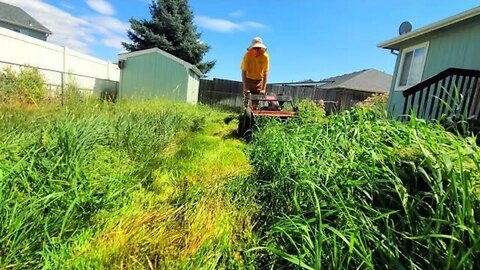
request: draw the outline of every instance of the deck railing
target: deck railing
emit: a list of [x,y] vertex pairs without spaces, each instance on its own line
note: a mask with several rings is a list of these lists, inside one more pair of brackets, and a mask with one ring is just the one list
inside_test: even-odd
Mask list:
[[403,118],[408,120],[410,115],[412,114],[419,118],[430,120],[439,120],[444,116],[451,119],[458,119],[467,120],[471,122],[480,122],[480,97],[479,90],[480,70],[474,70],[455,68],[449,68],[409,88],[403,92],[405,100],[402,114]]

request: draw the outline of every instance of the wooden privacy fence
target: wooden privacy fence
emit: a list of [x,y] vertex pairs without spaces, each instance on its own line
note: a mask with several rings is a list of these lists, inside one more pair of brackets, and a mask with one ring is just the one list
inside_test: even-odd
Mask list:
[[243,105],[243,101],[242,82],[229,80],[217,79],[210,80],[206,79],[200,79],[198,102],[205,104],[213,105],[223,107],[234,109],[240,109]]
[[[294,86],[269,84],[267,87],[267,92],[292,96],[293,100],[297,102],[301,100],[311,100],[316,101],[323,100],[325,103],[325,108],[328,113],[349,109],[358,102],[363,101],[374,93],[342,89],[323,89],[317,86]],[[213,80],[201,79],[199,90],[199,102],[206,104],[236,109],[240,109],[243,105],[242,83],[237,81],[218,79]]]

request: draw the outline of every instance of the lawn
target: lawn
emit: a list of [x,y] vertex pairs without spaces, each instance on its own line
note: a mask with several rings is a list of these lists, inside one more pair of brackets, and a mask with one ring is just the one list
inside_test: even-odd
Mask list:
[[0,269],[231,269],[352,269],[436,269],[441,268],[480,269],[480,217],[479,210],[480,152],[474,137],[460,137],[436,124],[413,118],[408,124],[385,117],[384,101],[374,100],[358,108],[326,117],[322,109],[309,102],[300,103],[300,116],[285,122],[270,120],[259,121],[251,143],[247,144],[236,136],[237,120],[225,125],[223,120],[231,114],[203,105],[190,105],[159,101],[104,103],[93,101],[70,102],[64,107],[35,101],[28,93],[11,102],[18,92],[4,92],[0,112],[0,238]]

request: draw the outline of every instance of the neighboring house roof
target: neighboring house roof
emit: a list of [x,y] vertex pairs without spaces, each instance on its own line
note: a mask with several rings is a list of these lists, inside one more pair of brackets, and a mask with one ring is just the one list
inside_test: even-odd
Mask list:
[[14,6],[6,3],[0,2],[0,21],[15,25],[29,29],[35,30],[42,33],[48,34],[52,34],[52,32],[19,7]]
[[379,71],[375,69],[367,69],[355,72],[334,77],[333,77],[320,81],[320,82],[325,83],[319,86],[320,89],[344,89],[360,91],[368,92],[381,93],[388,93],[390,89],[392,78],[392,76],[383,72]]
[[281,83],[272,84],[275,85],[307,86],[314,86],[318,89],[343,89],[376,93],[388,93],[390,89],[392,78],[392,76],[383,72],[373,69],[367,69],[334,77],[314,82],[303,82]]
[[378,47],[388,49],[398,49],[400,48],[399,44],[419,36],[441,29],[480,15],[480,6],[475,8],[471,9],[456,15],[447,18],[437,22],[418,29],[412,32],[407,33],[392,39],[388,40],[377,45]]
[[153,53],[157,53],[166,57],[182,65],[187,69],[191,70],[199,76],[202,78],[203,74],[196,66],[189,63],[171,54],[156,47],[152,48],[133,52],[119,54],[119,59],[122,60],[126,60],[127,58],[146,54]]
[[304,87],[313,86],[317,87],[323,83],[319,81],[315,81],[309,82],[299,81],[301,82],[295,82],[277,83],[269,83],[269,84],[273,85],[277,85],[294,86],[300,86]]

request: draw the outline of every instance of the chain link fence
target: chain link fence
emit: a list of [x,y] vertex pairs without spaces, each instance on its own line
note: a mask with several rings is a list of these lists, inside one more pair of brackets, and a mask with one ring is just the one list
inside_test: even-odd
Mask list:
[[[37,70],[38,72],[44,80],[47,91],[46,95],[44,98],[46,102],[53,103],[57,103],[63,106],[71,102],[76,102],[91,98],[99,98],[104,100],[115,101],[117,97],[119,82],[117,81],[99,78],[92,76],[83,75],[72,72],[65,72],[57,70],[36,67],[3,61],[0,60],[0,80],[6,80],[7,78],[6,73],[8,69],[18,76],[22,70],[31,69]],[[6,85],[0,81],[0,93],[7,91],[1,87]],[[17,89],[17,91],[22,91],[22,89]]]

